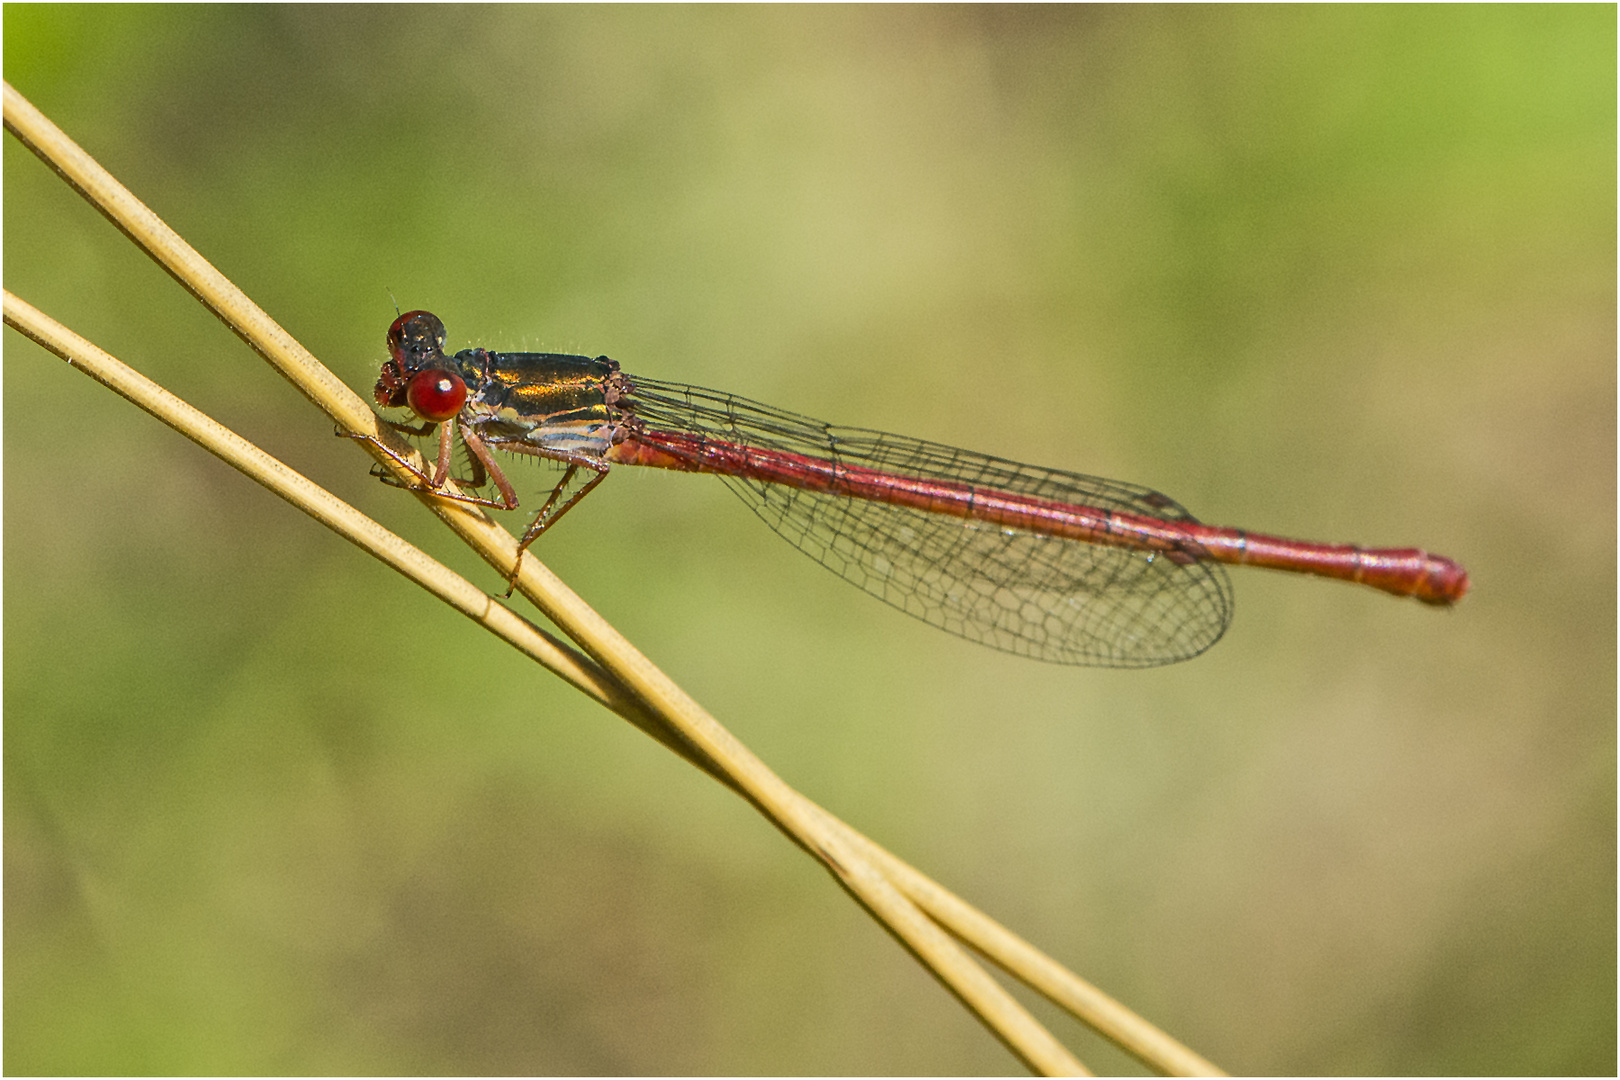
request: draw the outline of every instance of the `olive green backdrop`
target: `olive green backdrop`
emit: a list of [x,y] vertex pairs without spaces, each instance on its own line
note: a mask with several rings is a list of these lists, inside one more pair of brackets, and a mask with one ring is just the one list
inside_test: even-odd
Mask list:
[[[711,478],[621,469],[539,547],[547,562],[790,781],[1227,1068],[1244,1072],[1611,1072],[1615,1071],[1616,19],[1614,8],[4,8],[5,76],[357,389],[370,389],[396,303],[441,314],[452,342],[610,354],[633,372],[716,387],[810,414],[1155,486],[1212,522],[1325,540],[1425,546],[1465,562],[1475,591],[1452,613],[1323,581],[1236,570],[1236,624],[1207,656],[1166,670],[1118,672],[1048,667],[970,645],[885,608],[792,551]],[[738,799],[168,430],[10,331],[4,335],[5,1068],[9,1072],[1005,1072],[1017,1064],[815,866]],[[9,136],[4,149],[5,285],[488,586],[500,583],[410,498],[367,478],[368,459]],[[1044,1007],[1058,1033],[1097,1069],[1131,1064]],[[517,466],[526,498],[553,474]]]

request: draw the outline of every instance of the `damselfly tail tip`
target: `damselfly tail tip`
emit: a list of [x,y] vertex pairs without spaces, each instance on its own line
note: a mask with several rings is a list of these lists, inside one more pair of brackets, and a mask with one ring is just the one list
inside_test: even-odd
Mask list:
[[1460,601],[1468,592],[1471,584],[1467,571],[1459,564],[1445,556],[1427,555],[1426,559],[1427,565],[1419,590],[1414,593],[1415,597],[1425,603],[1437,606],[1448,607]]

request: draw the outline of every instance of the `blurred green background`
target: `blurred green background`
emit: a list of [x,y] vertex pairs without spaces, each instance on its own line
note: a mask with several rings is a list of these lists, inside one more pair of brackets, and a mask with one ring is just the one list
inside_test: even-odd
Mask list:
[[[1614,8],[740,8],[6,7],[4,75],[359,391],[373,382],[395,303],[441,314],[453,343],[610,354],[632,372],[712,386],[810,414],[1156,486],[1211,522],[1324,540],[1425,546],[1466,563],[1475,592],[1451,613],[1332,583],[1238,570],[1236,625],[1209,655],[1148,673],[1048,667],[967,644],[884,607],[792,551],[711,478],[622,469],[540,546],[540,556],[791,782],[1214,1060],[1235,1072],[1612,1073],[1616,1067],[1616,16]],[[252,484],[9,330],[5,339],[5,1060],[14,1072],[1000,1073],[1017,1063],[816,867],[738,799]],[[500,582],[412,500],[367,478],[367,458],[13,139],[4,140],[5,285],[492,589]],[[1038,1010],[1093,1068],[1131,1071],[1129,1061],[1045,1006]],[[519,488],[532,497],[550,474],[522,466]]]

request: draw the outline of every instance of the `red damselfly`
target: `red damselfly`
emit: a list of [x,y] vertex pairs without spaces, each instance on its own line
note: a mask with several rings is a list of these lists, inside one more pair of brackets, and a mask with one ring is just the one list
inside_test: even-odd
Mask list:
[[[394,321],[374,398],[384,407],[411,409],[422,422],[416,426],[387,422],[405,434],[437,437],[437,456],[427,473],[391,453],[415,478],[413,486],[479,505],[515,510],[518,496],[490,452],[495,449],[553,459],[567,468],[520,541],[519,554],[602,481],[615,463],[716,474],[780,535],[840,576],[886,602],[937,627],[996,648],[1048,662],[1142,668],[1191,658],[1216,642],[1230,623],[1233,596],[1222,563],[1260,566],[1347,580],[1436,605],[1452,605],[1468,591],[1468,575],[1455,561],[1417,549],[1378,549],[1304,542],[1200,524],[1174,500],[1144,487],[1034,466],[872,430],[836,426],[715,391],[627,375],[609,358],[467,349],[447,357],[443,323],[428,311],[411,311]],[[447,488],[458,429],[471,461],[456,485],[477,490],[493,483],[497,496],[454,494]]]

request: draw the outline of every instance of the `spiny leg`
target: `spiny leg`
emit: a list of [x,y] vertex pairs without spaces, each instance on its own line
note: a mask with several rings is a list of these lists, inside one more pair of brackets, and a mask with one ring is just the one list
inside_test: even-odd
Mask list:
[[[414,490],[430,490],[434,487],[433,480],[410,460],[392,449],[373,436],[362,432],[348,430],[340,426],[333,433],[338,437],[349,438],[367,444],[387,457],[416,479],[418,485]],[[414,427],[377,416],[378,424],[407,437],[422,437],[431,434],[439,425],[432,422],[425,423],[419,427]],[[383,474],[379,478],[396,486],[409,487],[396,479]]]
[[486,478],[493,480],[501,495],[504,509],[516,509],[519,504],[515,492],[503,471],[495,461],[485,441],[471,426],[462,427],[463,441],[469,449],[473,464],[474,476],[470,483],[475,487],[482,486]]
[[[407,483],[381,469],[381,465],[373,466],[373,474],[385,483],[408,490],[427,492],[449,500],[500,509],[515,509],[518,503],[508,484],[501,483],[502,498],[498,500],[452,492],[444,489],[445,478],[442,474],[436,479],[421,470],[409,459],[393,450],[372,435],[340,429],[334,432],[339,437],[350,438],[370,445],[396,464],[414,479],[415,483]],[[416,428],[379,417],[379,423],[409,437],[423,437],[431,434],[440,426],[436,423],[428,422]],[[482,486],[482,465],[477,465],[475,470],[478,474],[469,486]],[[444,462],[448,442],[442,432],[439,460]],[[442,468],[446,473],[449,467],[445,464],[436,466],[436,473]]]
[[[508,587],[505,595],[510,596],[520,572],[524,553],[533,542],[605,479],[611,467],[606,463],[589,457],[570,455],[568,469],[520,540],[513,567],[508,577]],[[556,505],[582,466],[595,470],[595,475],[553,511]]]
[[[441,425],[429,421],[416,428],[379,417],[379,422],[412,438],[427,436],[439,428],[439,449],[432,477],[370,435],[340,430],[336,434],[369,443],[415,478],[416,485],[404,485],[384,472],[379,478],[412,490],[427,491],[444,498],[508,511],[519,506],[516,492],[492,455],[488,444],[472,425],[461,425],[462,442],[468,447],[473,475],[465,483],[475,488],[492,479],[500,494],[499,500],[452,493],[443,489],[449,469],[455,431],[454,419]],[[502,445],[515,452],[530,453],[566,463],[569,467],[519,542],[506,593],[512,594],[520,570],[524,551],[543,533],[603,480],[611,469],[607,462],[578,452],[550,450],[521,445]],[[582,487],[557,505],[583,465],[597,473]]]

